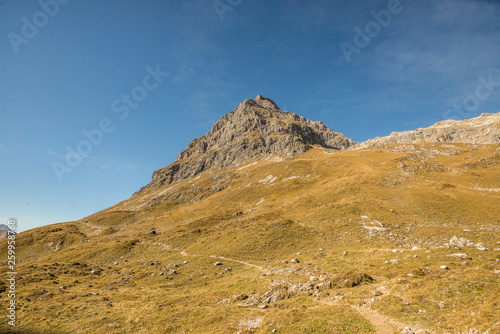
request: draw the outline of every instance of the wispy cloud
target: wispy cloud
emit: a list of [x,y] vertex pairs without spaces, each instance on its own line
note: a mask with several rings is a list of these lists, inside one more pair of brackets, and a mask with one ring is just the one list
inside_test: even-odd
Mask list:
[[397,22],[388,36],[375,47],[370,57],[372,74],[376,79],[395,82],[408,82],[431,85],[436,82],[440,87],[443,82],[455,83],[464,82],[484,71],[489,71],[498,65],[498,55],[500,51],[500,30],[489,29],[489,34],[483,34],[485,24],[494,24],[500,14],[499,6],[478,6],[479,1],[444,0],[437,2],[428,2],[426,7],[417,5],[406,10],[418,13],[408,13],[405,19]]
[[[433,122],[443,115],[444,109],[473,93],[478,83],[478,76],[487,76],[500,68],[500,43],[500,30],[490,28],[498,23],[500,12],[499,2],[460,0],[445,0],[438,1],[406,2],[404,11],[360,54],[355,63],[345,67],[350,74],[344,82],[331,81],[324,86],[324,97],[328,96],[328,92],[336,91],[340,102],[331,102],[363,115],[369,110],[375,110],[379,113],[384,111],[401,113],[412,112],[414,118],[427,118],[427,122]],[[360,78],[366,78],[368,82],[377,82],[378,86],[369,86],[360,90]]]

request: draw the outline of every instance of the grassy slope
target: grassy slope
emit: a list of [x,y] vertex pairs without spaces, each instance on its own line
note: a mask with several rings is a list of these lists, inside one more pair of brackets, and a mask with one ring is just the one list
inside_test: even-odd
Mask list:
[[[347,306],[367,302],[371,307],[404,323],[419,324],[438,332],[466,331],[472,328],[498,334],[500,327],[492,327],[500,316],[498,282],[499,250],[482,251],[472,248],[459,250],[439,248],[454,235],[485,243],[490,248],[499,247],[500,185],[500,148],[494,145],[476,146],[457,144],[427,144],[423,145],[395,145],[356,151],[330,152],[314,149],[294,160],[286,161],[267,160],[218,174],[206,173],[153,192],[139,195],[80,221],[53,225],[18,234],[19,267],[18,298],[21,330],[45,330],[49,333],[85,333],[90,327],[98,333],[143,332],[229,333],[247,329],[262,318],[260,325],[250,332],[265,333],[275,329],[282,333],[314,332],[319,333],[360,333],[374,330],[364,318]],[[354,287],[339,286],[323,291],[308,291],[271,303],[266,310],[230,299],[238,294],[256,296],[278,284],[285,286],[308,281],[311,275],[333,281],[350,273],[365,273],[375,278],[375,282]],[[447,255],[465,251],[473,260],[458,260]],[[371,230],[365,227],[378,226],[375,220],[384,224],[386,231]],[[245,261],[262,269],[238,262],[218,259],[213,256]],[[91,269],[102,269],[101,275],[91,274]],[[0,249],[4,255],[7,247],[3,241]],[[290,263],[291,258],[299,258],[300,264]],[[439,269],[444,263],[450,270]],[[223,266],[213,266],[218,260]]]

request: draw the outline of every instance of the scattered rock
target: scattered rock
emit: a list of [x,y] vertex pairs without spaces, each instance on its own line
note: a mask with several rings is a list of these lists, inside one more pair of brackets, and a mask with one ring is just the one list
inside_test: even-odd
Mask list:
[[484,251],[486,251],[490,249],[485,245],[482,243],[478,243],[476,245],[475,243],[475,247],[479,250]]
[[448,270],[449,268],[449,267],[445,265],[441,265],[440,268],[444,270]]
[[403,331],[400,333],[404,334],[416,334],[415,332],[410,329],[412,328],[406,327],[402,330]]
[[442,301],[438,304],[438,306],[441,310],[442,309],[444,308],[446,304]]
[[296,258],[295,258],[290,261],[293,263],[300,263],[298,259]]
[[248,299],[248,295],[244,294],[240,294],[240,295],[233,296],[233,299],[238,301],[242,301]]
[[366,274],[362,273],[360,274],[351,274],[345,277],[341,277],[341,278],[337,280],[337,284],[338,284],[344,287],[354,287],[363,284],[367,283],[371,283],[374,281],[372,277]]
[[311,276],[310,279],[311,282],[317,282],[319,279],[315,276]]
[[454,253],[456,254],[451,254],[447,256],[456,258],[461,259],[467,260],[465,259],[471,260],[473,259],[469,257],[469,256],[464,253]]
[[449,240],[449,244],[450,246],[463,247],[473,247],[475,246],[474,242],[468,239],[461,237],[463,238],[459,238],[455,236],[454,236]]
[[224,265],[220,262],[215,262],[214,265],[217,266],[221,266]]

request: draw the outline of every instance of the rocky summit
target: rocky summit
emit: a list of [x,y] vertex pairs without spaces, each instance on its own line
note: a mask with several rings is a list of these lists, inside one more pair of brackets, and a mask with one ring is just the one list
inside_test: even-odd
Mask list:
[[273,156],[283,158],[292,158],[304,153],[314,146],[337,150],[346,149],[356,143],[342,134],[333,131],[320,121],[311,121],[290,111],[283,111],[270,99],[259,95],[254,99],[246,99],[235,109],[218,120],[207,134],[191,141],[187,148],[179,154],[175,162],[154,172],[151,183],[139,191],[141,192],[177,181],[196,176],[201,173],[214,167],[223,168],[230,166],[236,166],[253,159],[261,159]]

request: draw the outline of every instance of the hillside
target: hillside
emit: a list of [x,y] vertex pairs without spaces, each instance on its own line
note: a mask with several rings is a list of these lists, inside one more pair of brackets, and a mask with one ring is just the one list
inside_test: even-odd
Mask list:
[[[240,106],[217,122],[207,135],[194,140],[172,165],[156,171],[150,184],[125,201],[80,220],[42,227],[18,234],[18,315],[20,322],[17,333],[103,333],[324,333],[500,333],[499,289],[500,263],[500,145],[493,144],[429,141],[387,144],[349,150],[355,143],[323,125],[280,110],[271,100],[259,96],[254,100],[245,100]],[[0,244],[2,255],[6,252],[6,242]]]

